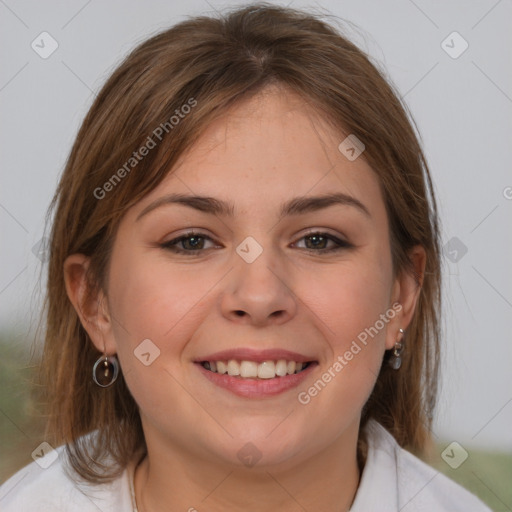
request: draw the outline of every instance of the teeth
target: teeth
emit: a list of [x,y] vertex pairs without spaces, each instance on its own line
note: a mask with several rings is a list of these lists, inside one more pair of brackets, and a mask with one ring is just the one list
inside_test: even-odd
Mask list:
[[265,361],[267,362],[263,362],[258,365],[258,378],[263,379],[268,379],[276,377],[275,364],[273,361]]
[[287,361],[282,359],[275,361],[270,360],[259,363],[245,360],[241,361],[234,360],[224,361],[208,361],[202,364],[204,367],[215,373],[223,374],[227,374],[231,376],[239,376],[242,378],[248,378],[271,379],[276,377],[282,377],[302,371],[308,364],[292,361]]
[[[227,373],[227,365],[225,362],[221,361],[217,361],[216,364],[216,369],[217,373],[222,374],[223,374]],[[211,361],[210,363],[210,369],[212,368]]]
[[229,360],[227,364],[227,371],[228,375],[232,376],[236,376],[240,375],[240,366],[238,362],[234,360]]
[[275,372],[277,376],[285,376],[287,373],[287,362],[284,360],[278,360],[275,366]]
[[258,375],[258,365],[256,362],[250,361],[242,361],[240,365],[240,376],[244,378],[256,378]]

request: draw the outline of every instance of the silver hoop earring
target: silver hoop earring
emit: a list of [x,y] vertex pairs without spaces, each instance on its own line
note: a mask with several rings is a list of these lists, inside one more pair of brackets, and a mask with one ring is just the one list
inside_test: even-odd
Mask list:
[[119,364],[116,355],[108,356],[105,354],[96,361],[93,367],[92,376],[95,383],[102,388],[110,387],[117,379],[119,371]]
[[401,366],[402,360],[401,356],[404,346],[402,342],[404,333],[404,330],[400,328],[399,331],[400,335],[393,348],[393,353],[389,360],[389,364],[394,370],[398,370]]

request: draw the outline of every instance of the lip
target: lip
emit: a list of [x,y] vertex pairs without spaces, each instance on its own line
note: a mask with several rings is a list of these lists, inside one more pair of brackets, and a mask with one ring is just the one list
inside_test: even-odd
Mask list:
[[278,349],[257,350],[249,348],[238,348],[217,352],[194,360],[195,363],[199,363],[207,361],[226,361],[230,359],[240,361],[244,360],[257,362],[260,363],[266,361],[284,359],[288,361],[292,361],[304,363],[314,361],[316,361],[315,357],[309,356],[286,350]]
[[[203,367],[199,361],[194,364],[208,380],[219,387],[227,390],[238,396],[245,398],[260,399],[272,397],[280,394],[299,386],[310,374],[319,363],[313,362],[306,368],[298,373],[270,379],[260,379],[242,378],[213,372]],[[236,359],[234,356],[230,359]],[[285,359],[284,356],[279,358]]]

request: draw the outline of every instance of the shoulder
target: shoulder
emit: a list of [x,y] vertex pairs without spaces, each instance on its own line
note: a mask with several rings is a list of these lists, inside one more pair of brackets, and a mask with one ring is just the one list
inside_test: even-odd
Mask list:
[[489,508],[476,497],[464,488],[402,448],[398,448],[398,468],[399,485],[402,490],[402,499],[404,512],[415,510],[432,510],[433,506],[435,510],[458,511],[490,512]]
[[[438,512],[465,512],[469,510],[473,512],[492,512],[478,498],[465,489],[399,446],[391,434],[383,426],[371,420],[365,428],[368,439],[368,459],[361,479],[360,490],[366,495],[378,495],[379,510],[409,512],[430,512],[434,510]],[[386,503],[385,507],[381,508],[382,500]],[[353,508],[354,512],[363,508]]]
[[96,512],[100,511],[105,512],[131,512],[131,503],[128,480],[126,471],[117,479],[107,484],[89,484],[73,479],[67,464],[64,447],[60,447],[55,450],[49,450],[46,454],[20,470],[0,487],[0,509],[4,512],[31,512],[35,510],[39,512]]

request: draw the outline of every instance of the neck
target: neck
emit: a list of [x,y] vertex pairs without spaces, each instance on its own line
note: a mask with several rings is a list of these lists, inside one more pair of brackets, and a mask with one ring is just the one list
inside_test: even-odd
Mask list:
[[178,451],[172,451],[166,456],[166,452],[153,450],[148,445],[148,454],[135,471],[135,493],[139,512],[181,511],[200,512],[207,510],[211,512],[246,509],[249,505],[251,511],[260,512],[276,509],[282,512],[296,512],[306,510],[321,510],[325,512],[341,512],[349,510],[357,489],[360,478],[356,451],[358,430],[356,426],[346,431],[330,446],[295,465],[256,467],[248,468],[202,460]]

